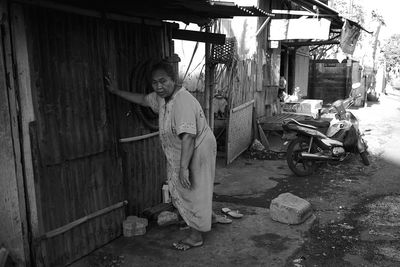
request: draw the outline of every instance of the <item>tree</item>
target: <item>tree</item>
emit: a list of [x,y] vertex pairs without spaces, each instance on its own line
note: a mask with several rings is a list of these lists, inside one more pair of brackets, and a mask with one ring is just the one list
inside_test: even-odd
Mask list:
[[400,76],[399,75],[400,61],[400,34],[394,34],[387,40],[386,41],[382,47],[382,51],[386,62],[386,69],[388,73],[390,73],[396,77]]
[[[355,2],[359,1],[349,0],[333,0],[332,3],[332,8],[336,10],[339,14],[345,18],[349,19],[356,22],[360,24],[364,24],[365,18],[365,14],[363,9],[361,5]],[[321,45],[323,46],[311,47],[310,51],[310,55],[315,59],[330,58],[334,58],[336,54],[339,45]],[[334,36],[338,34],[331,34],[330,38],[334,37]],[[362,39],[362,34],[359,38],[360,42]]]
[[346,18],[356,22],[362,25],[364,24],[365,20],[365,13],[362,6],[356,2],[360,2],[359,1],[349,0],[335,0],[333,3],[332,7],[337,11],[338,11],[340,15]]

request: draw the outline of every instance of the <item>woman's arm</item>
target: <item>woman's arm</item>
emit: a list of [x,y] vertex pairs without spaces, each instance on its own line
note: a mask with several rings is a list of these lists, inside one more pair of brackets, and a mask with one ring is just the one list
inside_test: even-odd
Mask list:
[[180,165],[179,178],[181,183],[184,188],[190,189],[191,185],[191,183],[189,179],[189,166],[191,159],[193,155],[195,142],[195,136],[191,134],[187,133],[181,133],[180,137],[182,141],[181,148],[181,156]]
[[105,83],[106,87],[109,92],[118,96],[128,101],[144,106],[148,106],[148,104],[145,100],[145,95],[143,94],[134,93],[126,91],[120,90],[118,90],[115,80],[111,79],[109,76],[105,76]]

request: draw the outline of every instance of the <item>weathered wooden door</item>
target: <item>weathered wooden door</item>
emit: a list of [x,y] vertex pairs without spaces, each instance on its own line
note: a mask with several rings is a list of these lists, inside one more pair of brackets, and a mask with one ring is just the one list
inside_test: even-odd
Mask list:
[[22,4],[13,4],[12,9],[15,56],[19,73],[18,80],[22,98],[22,123],[27,125],[27,139],[31,142],[23,147],[31,153],[32,168],[32,178],[27,174],[30,207],[32,247],[37,265],[61,266],[72,262],[119,236],[122,229],[121,224],[125,216],[126,199],[129,203],[128,212],[137,214],[146,207],[160,202],[162,181],[164,172],[163,159],[157,137],[133,144],[120,145],[117,139],[148,132],[134,115],[128,114],[132,107],[110,95],[104,87],[104,74],[109,71],[116,76],[119,85],[129,90],[130,73],[134,66],[152,54],[148,51],[156,50],[155,57],[165,56],[161,50],[164,29],[162,25],[152,26],[104,19],[95,12],[76,14],[54,9]]
[[302,96],[307,97],[308,95],[308,88],[309,66],[309,56],[308,47],[304,48],[300,48],[296,51],[295,55],[294,78],[294,87],[299,87]]
[[323,100],[325,104],[327,103],[331,103],[336,100],[345,98],[346,92],[346,84],[347,80],[346,63],[338,63],[337,60],[330,60],[315,60],[311,61],[310,66],[309,84],[310,88],[310,92],[311,98]]

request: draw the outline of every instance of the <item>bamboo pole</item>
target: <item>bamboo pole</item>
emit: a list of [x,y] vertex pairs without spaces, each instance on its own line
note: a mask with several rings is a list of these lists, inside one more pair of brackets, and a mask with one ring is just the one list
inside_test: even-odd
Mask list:
[[122,143],[132,142],[141,140],[153,137],[158,135],[159,133],[159,131],[139,136],[130,137],[126,138],[123,138],[119,139],[119,142]]
[[101,215],[108,213],[114,210],[122,207],[126,205],[127,205],[128,201],[124,201],[120,202],[113,205],[97,211],[81,218],[65,225],[45,233],[39,238],[40,240],[47,239],[57,236],[66,232],[90,220]]
[[[211,53],[211,45],[208,41],[205,44],[205,76],[204,103],[204,111],[206,118],[207,121],[211,128],[210,106],[210,97],[211,99],[210,90],[211,79],[210,70],[210,65],[209,61]],[[205,28],[205,32],[208,33],[210,32],[210,26],[207,25]]]
[[215,66],[214,64],[209,66],[210,70],[210,79],[209,90],[210,94],[209,99],[209,125],[212,131],[214,130],[214,113],[213,102],[215,91],[214,93],[215,77]]

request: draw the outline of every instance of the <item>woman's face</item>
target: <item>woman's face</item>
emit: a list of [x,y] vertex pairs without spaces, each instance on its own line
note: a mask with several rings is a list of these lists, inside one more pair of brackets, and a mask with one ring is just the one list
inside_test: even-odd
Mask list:
[[175,83],[172,79],[164,70],[160,69],[161,70],[156,70],[153,72],[152,81],[152,85],[153,89],[157,94],[158,95],[163,98],[170,97],[173,93],[175,89]]

